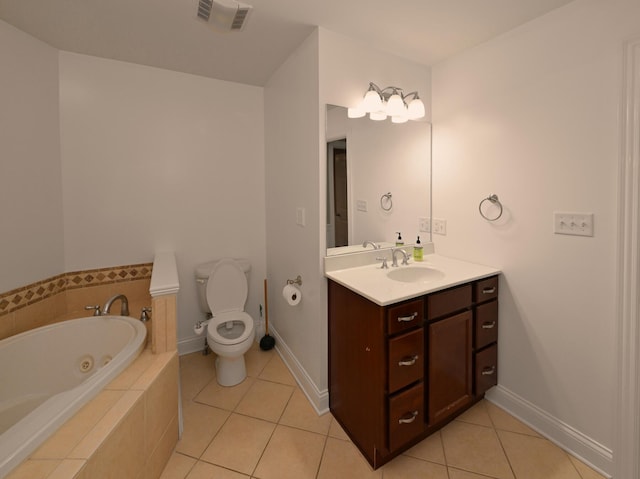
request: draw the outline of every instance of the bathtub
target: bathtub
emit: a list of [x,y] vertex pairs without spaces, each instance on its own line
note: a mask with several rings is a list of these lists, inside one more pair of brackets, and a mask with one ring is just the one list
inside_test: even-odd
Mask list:
[[145,346],[146,328],[142,322],[134,318],[118,316],[99,316],[70,320],[31,330],[0,341],[0,479],[4,476],[37,448],[60,426],[132,362]]

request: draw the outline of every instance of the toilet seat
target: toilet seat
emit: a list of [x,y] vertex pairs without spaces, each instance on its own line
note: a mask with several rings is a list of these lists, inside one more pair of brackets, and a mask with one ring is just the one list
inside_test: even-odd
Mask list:
[[[240,343],[246,340],[254,334],[254,326],[252,317],[243,311],[231,311],[233,312],[222,313],[212,318],[207,327],[207,335],[209,340],[222,345],[232,345]],[[225,327],[224,325],[229,322],[240,322],[245,326],[243,331],[238,337],[229,338],[221,335],[218,330],[219,327]]]
[[[209,322],[207,330],[207,335],[211,341],[221,345],[232,345],[241,343],[254,334],[254,322],[250,315],[243,311],[247,299],[248,289],[245,272],[238,262],[228,257],[217,262],[211,272],[207,283],[206,294],[207,302],[213,316]],[[222,335],[218,332],[218,328],[227,322],[241,322],[244,326],[244,331],[236,337],[229,338]]]

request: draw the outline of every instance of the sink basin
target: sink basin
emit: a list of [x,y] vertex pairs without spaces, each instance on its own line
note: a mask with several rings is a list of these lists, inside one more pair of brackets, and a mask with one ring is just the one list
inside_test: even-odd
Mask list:
[[444,278],[444,273],[436,269],[426,267],[408,266],[400,266],[386,273],[388,278],[396,281],[408,283],[423,283],[438,280]]

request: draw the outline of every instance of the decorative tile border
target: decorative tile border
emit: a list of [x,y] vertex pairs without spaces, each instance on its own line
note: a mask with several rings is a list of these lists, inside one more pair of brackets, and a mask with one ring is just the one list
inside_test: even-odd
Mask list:
[[151,278],[152,262],[143,264],[129,265],[65,273],[0,294],[0,316],[4,315],[68,290],[114,283],[124,282]]

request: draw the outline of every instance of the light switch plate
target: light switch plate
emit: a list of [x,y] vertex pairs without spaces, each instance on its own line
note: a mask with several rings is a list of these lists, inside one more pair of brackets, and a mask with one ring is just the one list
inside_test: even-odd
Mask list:
[[296,208],[296,224],[303,227],[306,226],[306,213],[305,208],[301,207]]
[[425,217],[419,217],[418,220],[418,230],[421,232],[430,232],[430,219]]
[[444,235],[446,235],[446,220],[444,219],[433,218],[432,226],[434,235],[435,234]]
[[367,201],[365,200],[357,200],[356,203],[356,207],[357,211],[366,212],[367,212]]
[[580,213],[554,212],[554,233],[559,234],[585,236],[592,237],[594,233],[594,217],[593,213]]

